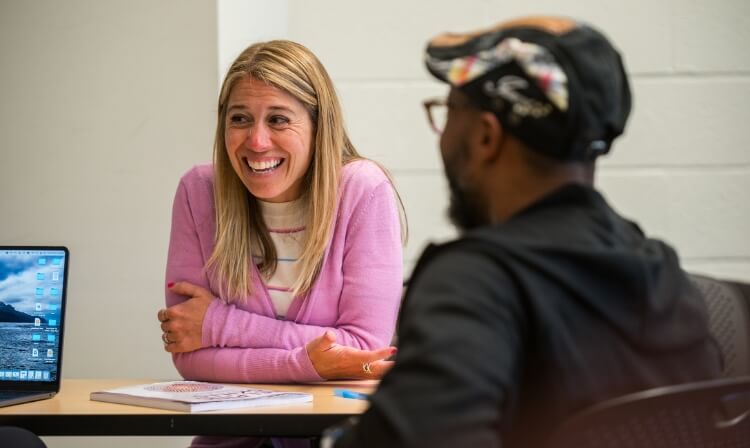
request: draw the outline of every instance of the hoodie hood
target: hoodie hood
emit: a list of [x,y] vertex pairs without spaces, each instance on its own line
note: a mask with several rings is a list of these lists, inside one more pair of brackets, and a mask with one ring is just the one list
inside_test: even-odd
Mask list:
[[[501,225],[480,229],[466,235],[466,240],[481,240],[497,260],[514,260],[506,266],[514,272],[519,288],[526,289],[531,300],[550,300],[550,303],[538,303],[533,305],[556,312],[553,293],[532,293],[541,285],[549,285],[575,300],[582,307],[606,322],[639,350],[654,351],[674,351],[704,342],[707,336],[707,315],[704,300],[680,266],[678,256],[672,248],[660,241],[647,238],[636,224],[621,217],[609,207],[604,198],[594,189],[572,183],[556,191],[522,211]],[[531,222],[548,222],[548,226],[526,225]]]

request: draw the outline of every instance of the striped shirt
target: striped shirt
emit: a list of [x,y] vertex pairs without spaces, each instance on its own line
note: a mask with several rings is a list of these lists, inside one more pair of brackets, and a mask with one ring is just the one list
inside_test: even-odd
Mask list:
[[[264,279],[278,318],[283,318],[294,298],[291,290],[293,285],[300,275],[300,266],[298,262],[305,236],[305,218],[301,200],[296,200],[291,202],[277,203],[258,201],[266,224],[277,253],[277,267],[275,271],[270,277],[264,275]],[[261,258],[255,254],[256,262]]]

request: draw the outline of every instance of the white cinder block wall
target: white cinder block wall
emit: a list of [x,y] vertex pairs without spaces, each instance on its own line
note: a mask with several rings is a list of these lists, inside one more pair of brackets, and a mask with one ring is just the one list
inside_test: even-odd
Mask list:
[[[750,281],[750,152],[744,130],[750,114],[750,6],[746,0],[630,0],[489,1],[401,0],[360,1],[352,0],[221,0],[217,1],[85,0],[4,0],[0,4],[0,243],[63,243],[72,247],[71,291],[63,376],[169,378],[177,375],[161,348],[154,316],[163,299],[163,276],[172,196],[180,174],[193,164],[209,160],[214,125],[217,73],[249,36],[265,39],[286,35],[312,48],[331,72],[342,98],[352,139],[362,152],[386,165],[394,173],[407,210],[412,235],[406,251],[407,274],[426,241],[455,235],[444,216],[447,196],[435,135],[428,128],[421,105],[422,99],[445,94],[445,87],[430,80],[421,64],[425,39],[444,30],[464,31],[523,14],[554,13],[585,19],[606,32],[623,52],[633,81],[635,107],[627,133],[600,166],[598,183],[617,208],[678,248],[689,270]],[[185,438],[49,438],[50,448],[110,446],[178,447],[188,444]],[[228,26],[239,27],[238,33],[225,33]]]
[[385,164],[394,174],[409,216],[411,236],[406,252],[409,270],[427,240],[455,235],[445,218],[447,197],[435,135],[429,130],[421,104],[422,99],[445,94],[446,88],[430,79],[422,65],[422,51],[427,38],[441,31],[466,31],[520,15],[543,13],[566,15],[587,21],[605,32],[622,52],[633,83],[634,108],[625,136],[616,144],[611,154],[599,164],[598,185],[619,211],[636,220],[650,233],[675,245],[689,270],[750,281],[750,154],[745,131],[750,114],[750,28],[750,3],[744,0],[667,0],[659,3],[647,0],[511,1],[466,0],[461,2],[426,0],[382,0],[377,2],[289,0],[289,36],[312,48],[328,68],[341,95],[352,140],[364,154]]

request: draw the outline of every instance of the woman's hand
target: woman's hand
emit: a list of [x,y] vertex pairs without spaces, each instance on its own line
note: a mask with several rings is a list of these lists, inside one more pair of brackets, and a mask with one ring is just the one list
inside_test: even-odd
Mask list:
[[372,351],[368,350],[362,350],[351,347],[335,344],[335,333],[329,330],[319,337],[307,343],[306,348],[309,357],[319,376],[328,380],[337,379],[379,379],[392,367],[393,361],[384,360],[396,353],[396,347],[386,347]]
[[158,315],[163,333],[162,338],[165,350],[172,353],[189,352],[202,348],[202,327],[205,314],[210,303],[213,299],[213,295],[206,289],[187,282],[178,282],[168,287],[172,293],[189,297],[186,301],[168,308],[159,310]]

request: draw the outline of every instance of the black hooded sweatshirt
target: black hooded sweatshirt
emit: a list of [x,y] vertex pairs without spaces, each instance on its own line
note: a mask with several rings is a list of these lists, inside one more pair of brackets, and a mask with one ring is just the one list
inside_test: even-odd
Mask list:
[[398,331],[399,349],[395,366],[383,379],[359,425],[341,438],[335,447],[543,447],[551,431],[571,415],[599,401],[648,388],[718,377],[721,365],[719,351],[709,333],[705,303],[680,266],[676,251],[663,242],[645,237],[636,224],[620,217],[597,191],[585,186],[572,184],[559,189],[499,225],[473,230],[456,241],[426,248],[415,268],[403,305]]

